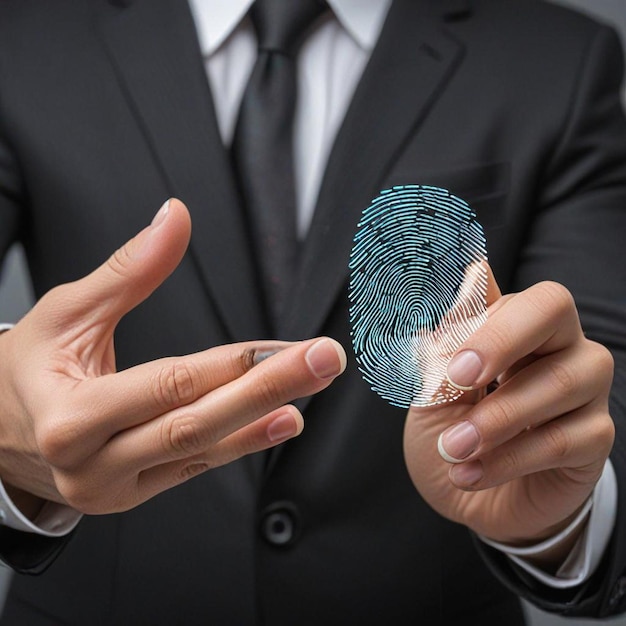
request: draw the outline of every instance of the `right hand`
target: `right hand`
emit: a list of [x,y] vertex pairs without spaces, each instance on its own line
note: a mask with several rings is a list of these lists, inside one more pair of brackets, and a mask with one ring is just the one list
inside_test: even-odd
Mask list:
[[345,368],[346,356],[339,343],[327,338],[294,343],[259,341],[221,346],[185,357],[168,357],[116,372],[113,333],[121,317],[149,296],[178,265],[188,245],[191,226],[189,215],[183,204],[172,199],[157,215],[152,224],[118,250],[105,264],[81,280],[54,288],[12,329],[0,335],[0,476],[17,503],[24,502],[24,510],[44,500],[64,503],[83,513],[98,514],[126,510],[208,469],[280,443],[302,432],[303,416],[288,402],[323,390]]

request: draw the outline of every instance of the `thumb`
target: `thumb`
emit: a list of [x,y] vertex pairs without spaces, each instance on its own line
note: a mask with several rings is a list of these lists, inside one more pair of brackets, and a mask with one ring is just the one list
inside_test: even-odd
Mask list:
[[191,220],[186,205],[175,199],[170,199],[158,211],[151,224],[122,246],[102,265],[90,274],[75,283],[76,291],[82,303],[114,323],[118,322],[121,317],[148,297],[174,270],[180,262],[188,246],[191,230]]

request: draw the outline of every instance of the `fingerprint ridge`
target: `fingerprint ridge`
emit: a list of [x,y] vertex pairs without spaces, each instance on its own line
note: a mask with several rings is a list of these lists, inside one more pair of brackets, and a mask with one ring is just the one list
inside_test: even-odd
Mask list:
[[466,202],[443,188],[425,185],[402,185],[383,190],[364,211],[358,224],[349,264],[350,274],[349,292],[351,336],[358,367],[364,379],[377,394],[394,406],[402,407],[435,405],[456,400],[462,392],[450,384],[446,375],[447,363],[457,348],[486,321],[487,257],[485,236],[475,214]]

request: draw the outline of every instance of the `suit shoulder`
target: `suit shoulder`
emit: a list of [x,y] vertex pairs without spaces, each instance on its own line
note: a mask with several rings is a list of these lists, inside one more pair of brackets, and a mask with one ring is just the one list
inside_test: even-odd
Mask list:
[[[96,2],[95,0],[56,0],[52,2],[44,0],[0,0],[0,33],[9,37],[13,32],[17,36],[29,35],[77,23],[90,14]],[[37,44],[37,39],[30,43]]]
[[36,19],[42,15],[54,20],[56,16],[59,18],[76,12],[80,12],[96,4],[96,0],[55,0],[52,2],[44,0],[0,0],[0,15],[13,23],[21,21],[27,22],[34,18]]
[[17,70],[11,68],[33,68],[58,55],[68,55],[92,33],[92,15],[97,0],[0,0],[0,71],[3,76],[15,74]]
[[492,32],[508,37],[523,38],[530,44],[540,41],[550,41],[553,47],[558,46],[565,50],[582,45],[597,36],[598,31],[608,30],[615,32],[615,28],[607,21],[571,6],[565,6],[552,1],[542,0],[474,0],[475,14],[480,20],[492,24]]
[[535,72],[549,80],[556,79],[559,73],[565,78],[575,76],[588,60],[592,49],[599,46],[601,51],[596,57],[610,59],[611,65],[620,64],[622,56],[622,47],[616,30],[605,22],[568,7],[541,0],[473,0],[474,9],[470,17],[450,26],[472,53],[492,68],[502,67],[503,72],[510,72],[514,67],[523,72]]

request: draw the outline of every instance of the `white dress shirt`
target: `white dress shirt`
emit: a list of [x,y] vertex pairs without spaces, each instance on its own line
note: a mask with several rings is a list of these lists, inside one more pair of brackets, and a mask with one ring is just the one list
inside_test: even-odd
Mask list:
[[[310,224],[328,155],[362,73],[380,34],[391,0],[327,0],[332,10],[319,23],[304,43],[298,55],[298,95],[294,133],[294,151],[298,234],[303,239]],[[254,0],[189,0],[213,97],[222,140],[228,147],[232,139],[240,102],[256,57],[256,37],[247,13]],[[604,473],[585,507],[567,529],[539,545],[518,549],[481,538],[486,543],[508,554],[513,561],[547,585],[562,588],[578,585],[594,573],[608,543],[615,521],[617,502],[616,478],[611,463],[607,461]],[[80,519],[80,514],[66,507],[52,503],[46,505],[36,520],[28,521],[12,504],[0,482],[0,523],[26,531],[56,536],[70,532]],[[586,522],[586,528],[577,544],[554,577],[527,563],[523,558],[538,554],[556,544]]]

